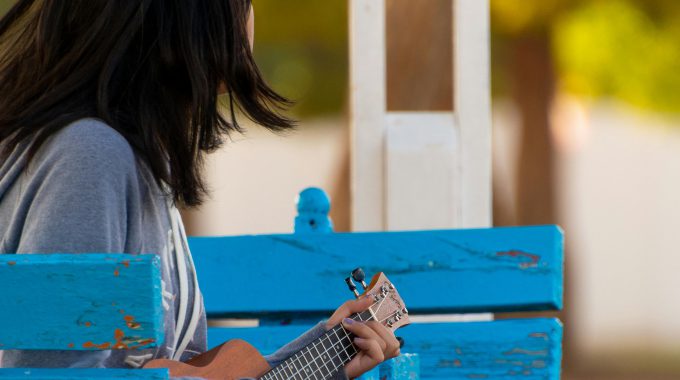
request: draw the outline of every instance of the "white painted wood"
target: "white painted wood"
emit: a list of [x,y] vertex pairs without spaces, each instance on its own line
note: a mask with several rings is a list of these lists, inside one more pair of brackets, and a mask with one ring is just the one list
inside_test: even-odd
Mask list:
[[352,229],[356,231],[383,230],[385,226],[384,150],[385,120],[386,101],[385,34],[385,0],[350,0],[350,83],[352,143],[351,182],[352,206],[351,211]]
[[454,115],[450,112],[391,112],[386,115],[387,124],[386,139],[386,191],[387,211],[386,230],[443,229],[455,225],[457,190],[455,185],[457,140]]
[[454,98],[460,146],[458,152],[459,173],[455,179],[460,189],[460,197],[457,201],[460,215],[455,227],[483,227],[491,225],[492,217],[491,178],[491,116],[489,60],[490,51],[489,30],[489,0],[455,0],[454,13]]
[[386,113],[385,36],[385,0],[350,0],[350,52],[352,151],[352,222],[354,231],[442,228],[481,227],[491,225],[491,135],[489,60],[489,11],[488,0],[454,0],[453,30],[454,36],[454,112],[408,112]]

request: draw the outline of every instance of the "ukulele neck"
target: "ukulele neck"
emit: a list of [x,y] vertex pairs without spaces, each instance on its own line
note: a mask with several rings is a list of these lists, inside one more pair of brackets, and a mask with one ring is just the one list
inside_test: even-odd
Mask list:
[[[355,357],[358,351],[353,344],[354,335],[344,329],[343,325],[337,325],[328,331],[319,338],[309,344],[285,361],[262,376],[259,380],[282,380],[286,379],[299,380],[309,379],[320,380],[330,379],[347,363]],[[374,318],[370,309],[363,312],[352,315],[351,319],[358,321],[368,321]]]

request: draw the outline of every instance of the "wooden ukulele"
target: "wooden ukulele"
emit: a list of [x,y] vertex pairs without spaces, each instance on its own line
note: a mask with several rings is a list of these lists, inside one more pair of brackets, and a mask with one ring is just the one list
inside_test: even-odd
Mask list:
[[[354,336],[346,331],[342,325],[337,325],[290,357],[275,368],[271,368],[265,359],[253,346],[242,340],[231,340],[185,362],[162,359],[151,360],[143,368],[169,368],[170,376],[192,376],[210,379],[236,380],[242,378],[255,378],[259,380],[308,379],[320,380],[329,379],[344,367],[358,352],[352,342]],[[356,269],[352,276],[363,284],[365,291],[360,296],[350,277],[345,280],[357,297],[372,297],[375,303],[367,310],[349,317],[355,320],[362,321],[376,320],[393,330],[409,324],[408,312],[396,289],[383,273],[376,274],[368,286],[363,282],[363,271]],[[360,273],[359,277],[355,276],[356,271]]]

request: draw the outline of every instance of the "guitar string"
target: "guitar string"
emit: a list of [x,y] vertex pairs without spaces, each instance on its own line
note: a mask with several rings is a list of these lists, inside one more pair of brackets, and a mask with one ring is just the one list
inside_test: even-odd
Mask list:
[[[396,311],[385,318],[378,321],[381,323],[386,320],[398,314],[399,312],[400,311]],[[311,373],[312,376],[313,374],[316,380],[316,376],[317,372],[321,372],[321,375],[325,375],[324,374],[321,369],[321,367],[317,365],[318,369]],[[336,370],[346,364],[347,363],[343,363],[338,366],[334,364],[334,368],[328,375],[332,374],[331,373],[335,373]],[[340,326],[342,330],[345,334],[345,338],[346,338],[350,339],[350,344],[352,341],[349,336],[349,335],[342,325],[340,325]],[[331,357],[331,358],[328,362],[333,363],[333,359],[338,358],[339,358],[341,353],[337,353],[336,355]],[[343,346],[343,350],[348,357],[349,359],[351,356],[351,354],[348,354],[345,348]],[[355,351],[354,354],[358,354],[358,353],[356,349],[352,343],[352,349],[353,347]],[[378,306],[380,307],[385,299],[386,298],[383,298]],[[298,374],[304,367],[303,368],[294,374],[292,375],[294,376]],[[334,331],[334,332],[339,339],[342,340],[337,334],[338,333]],[[361,315],[357,313],[357,317],[361,318]],[[373,311],[370,306],[369,308],[373,313]],[[313,344],[316,349],[316,344],[313,343]],[[324,352],[328,352],[327,348]],[[317,360],[312,361],[315,363],[316,361]],[[367,321],[372,319],[369,318]],[[311,362],[307,364],[311,364]],[[374,306],[375,304],[371,305]]]
[[[310,375],[313,375],[316,380],[316,375],[319,371],[323,377],[322,367],[316,364],[316,359],[314,359],[301,368],[297,369],[297,371],[292,374],[293,378],[301,373],[305,368],[313,363],[317,366],[318,369],[313,371]],[[335,366],[333,359],[340,358],[341,352],[336,351],[336,355],[332,356],[330,360],[329,360],[322,364],[328,369],[327,363],[333,363],[334,368],[328,375],[334,373],[338,368],[342,367],[345,363],[340,364],[339,366]],[[349,359],[353,355],[358,353],[352,342],[347,332],[342,325],[339,325],[341,329],[345,334],[345,338],[346,338],[350,339],[351,346],[356,351],[352,354],[349,354],[344,346],[343,349],[344,353]],[[382,305],[383,301],[387,298],[383,298],[377,303],[372,304],[368,309],[375,315]],[[378,321],[381,323],[399,313],[399,311],[397,311]],[[302,364],[301,360],[294,358],[303,351],[300,350],[290,358],[294,360],[292,361],[298,360],[299,363]],[[336,331],[332,330],[328,330],[333,332],[340,341],[344,338],[340,338]],[[357,313],[355,318],[352,318],[353,320],[361,319],[360,313]],[[333,347],[333,345],[328,349],[322,346],[324,349],[323,353],[329,353],[328,350]],[[316,346],[316,343],[312,342],[312,345],[318,353],[319,351]],[[374,311],[372,307],[378,304],[378,309]],[[274,372],[279,368],[278,366],[270,372]],[[369,321],[373,316],[366,320]],[[320,338],[323,339],[324,335]],[[274,375],[278,376],[275,372]],[[311,353],[311,350],[307,350]],[[303,354],[299,356],[305,355]]]
[[[316,362],[316,358],[309,363],[303,367],[293,374],[293,376],[296,376],[308,366],[309,366],[313,363],[315,363],[318,369],[313,371],[310,375],[314,375],[315,380],[317,372],[320,372],[322,376],[324,374],[321,367]],[[351,355],[358,354],[358,352],[354,346],[352,340],[347,332],[342,325],[339,325],[341,329],[345,334],[345,338],[349,339],[351,346],[355,351],[353,354],[349,354],[343,346],[343,350],[348,357],[352,359]],[[371,320],[371,319],[380,308],[383,302],[387,298],[382,298],[378,304],[378,309],[374,311],[371,308],[377,304],[375,303],[368,308],[374,314],[365,321]],[[331,357],[332,358],[322,365],[329,367],[325,364],[329,362],[334,364],[333,359],[340,357],[341,353],[336,351],[336,355]],[[383,319],[378,321],[381,323],[399,313],[399,311],[397,311]],[[328,375],[335,372],[339,368],[347,363],[343,363],[336,367],[335,364],[333,369]],[[339,337],[336,331],[331,330],[340,340],[345,339]],[[318,353],[318,348],[316,347],[316,343],[312,343],[312,344]],[[324,348],[324,353],[328,353],[328,349]],[[360,312],[356,316],[361,319]],[[357,319],[351,318],[355,320]]]
[[[291,376],[295,377],[297,375],[301,373],[304,369],[305,368],[317,360],[314,360],[306,365],[305,364],[302,368],[296,369],[298,370],[291,375]],[[295,354],[290,358],[294,360],[293,361],[297,360],[301,364],[303,363],[299,361],[299,359],[294,358],[303,351],[301,350]],[[336,355],[330,357],[331,359],[327,362],[332,362],[333,359],[340,357],[340,353],[336,351]],[[354,318],[361,318],[360,313],[357,313],[356,317],[351,318],[354,320],[357,320]],[[336,335],[337,338],[341,339],[333,329],[332,329],[327,332],[329,332],[333,331]],[[344,329],[341,325],[339,325],[345,333],[346,337],[349,337]],[[318,369],[311,373],[314,374],[320,370],[320,368],[317,364]],[[335,365],[334,364],[334,368],[331,373],[335,372],[339,367],[335,367]],[[330,353],[327,351],[331,348],[327,349],[324,346],[324,353]],[[345,351],[345,354],[349,356],[347,352],[343,346],[343,351]],[[370,306],[369,307],[370,310],[372,306],[375,306],[375,303]],[[313,342],[312,341],[312,345],[316,346],[317,345]],[[340,365],[340,368],[343,364],[344,366],[344,363]],[[325,336],[320,337],[323,339],[324,337]],[[334,345],[331,345],[332,349]],[[333,343],[331,342],[329,338],[329,342]]]
[[[388,316],[382,320],[379,321],[382,322],[398,314],[398,311],[397,311]],[[343,363],[338,366],[334,366],[334,369],[328,375],[335,372],[338,368],[342,367],[345,363]],[[332,359],[334,359],[340,357],[340,353],[336,354],[338,355],[333,356],[329,362],[333,363]],[[312,375],[314,375],[318,372],[321,371],[320,366],[319,369],[313,372]],[[346,333],[345,337],[349,339],[349,336],[344,328],[342,330]],[[356,355],[359,352],[355,352]],[[320,373],[323,375],[323,372]]]
[[[298,356],[303,357],[305,354],[301,354],[304,349],[299,351],[288,359],[286,361],[290,360],[293,365],[293,367],[296,371],[291,374],[292,378],[301,375],[305,368],[316,362],[316,360],[312,361],[301,367],[295,364],[295,360],[302,366],[302,362]],[[270,373],[272,375],[278,378],[278,374],[281,373],[281,365],[274,368]],[[311,373],[311,374],[316,376],[316,372],[321,371],[321,367],[317,364],[318,369]],[[318,348],[316,347],[317,343],[313,342],[312,345],[319,352]],[[322,343],[322,346],[324,349],[324,353],[328,353],[328,349],[325,348]],[[339,352],[336,356],[332,356],[332,359],[339,357]],[[335,367],[331,372],[332,373],[339,367]],[[326,337],[322,335],[321,339],[325,339]],[[311,352],[308,348],[309,346],[304,348]],[[329,368],[328,366],[324,364],[325,368]],[[336,332],[336,337],[339,338],[339,337]],[[332,342],[329,337],[329,342],[332,343]],[[290,370],[290,366],[286,367]],[[289,376],[284,373],[284,376]],[[328,330],[334,332],[334,330]],[[335,345],[331,345],[332,348]],[[348,353],[345,351],[346,355]]]
[[[295,368],[298,370],[291,375],[291,376],[295,377],[297,375],[301,373],[304,369],[305,368],[317,360],[314,360],[309,363],[305,365],[301,368]],[[301,364],[300,360],[296,358],[304,349],[303,347],[303,350],[298,351],[297,353],[292,356],[288,360],[292,359],[292,361],[299,360],[297,361]],[[330,362],[332,363],[332,360],[336,358],[340,357],[340,353],[336,351],[337,354],[335,356],[331,356]],[[361,316],[360,313],[357,313],[356,316],[351,319],[356,320],[355,318],[360,318],[361,320]],[[332,329],[327,332],[329,332],[333,331],[336,335],[337,338],[341,340],[335,331]],[[342,326],[343,325],[339,325],[343,330],[345,333],[346,337],[349,337],[346,332]],[[328,351],[330,348],[328,349],[322,346],[324,349],[324,353],[329,353]],[[317,366],[319,370],[315,370],[312,374],[314,374],[320,370],[321,367]],[[374,303],[367,309],[371,309],[377,303]],[[352,356],[347,353],[343,346],[343,352],[344,350],[346,355],[350,356]],[[331,371],[334,372],[338,367],[333,366],[336,367]],[[312,345],[316,346],[317,345],[313,342],[312,341]],[[272,370],[272,372],[276,370],[278,366]],[[335,345],[331,345],[331,348],[334,346]],[[325,336],[320,337],[323,339],[324,337]],[[329,338],[329,342],[333,343],[331,342]],[[340,365],[344,365],[344,363]],[[355,350],[356,352],[356,347]]]

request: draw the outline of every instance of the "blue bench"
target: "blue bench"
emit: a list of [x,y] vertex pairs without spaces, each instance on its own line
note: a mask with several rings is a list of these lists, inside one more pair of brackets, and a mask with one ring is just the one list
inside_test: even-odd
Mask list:
[[[190,238],[190,243],[209,320],[250,318],[259,320],[258,327],[210,327],[208,337],[210,348],[232,338],[246,339],[266,354],[283,345],[332,312],[340,303],[351,297],[343,280],[358,265],[369,275],[383,271],[397,287],[416,322],[396,332],[405,342],[402,356],[365,375],[364,379],[476,379],[560,379],[562,326],[556,318],[537,318],[474,322],[418,322],[418,316],[463,313],[557,310],[561,308],[563,275],[562,234],[558,227],[548,226],[429,231],[357,233],[332,233],[327,214],[329,203],[320,191],[312,190],[301,194],[295,234]],[[0,348],[97,349],[114,347],[119,336],[151,346],[162,339],[159,278],[155,256],[103,255],[104,261],[96,255],[0,255],[0,288],[17,290],[0,301]],[[89,377],[96,371],[98,378],[120,378],[122,373],[134,373],[135,378],[168,378],[162,370],[64,370],[31,370],[38,378]],[[0,369],[0,378],[27,378],[24,369]],[[134,284],[134,291],[117,286],[123,277]],[[74,289],[97,288],[96,292],[74,294]],[[62,293],[74,296],[53,301]],[[144,297],[139,298],[139,289],[144,289]]]

